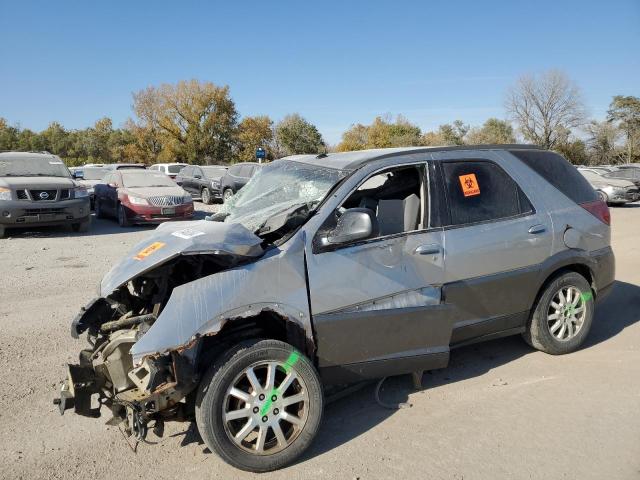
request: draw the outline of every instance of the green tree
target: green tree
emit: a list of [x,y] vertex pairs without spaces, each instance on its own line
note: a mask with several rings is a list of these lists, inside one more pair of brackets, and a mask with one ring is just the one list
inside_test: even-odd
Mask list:
[[609,108],[607,118],[609,122],[616,123],[620,129],[625,133],[626,139],[627,162],[633,162],[638,149],[638,145],[640,142],[640,98],[632,96],[614,96]]
[[42,131],[40,134],[46,150],[62,157],[67,157],[69,149],[69,136],[67,132],[59,122],[51,122],[46,130]]
[[276,144],[281,151],[282,155],[322,153],[326,148],[325,144],[321,135],[317,128],[298,114],[294,113],[286,116],[276,125],[275,130]]
[[0,150],[13,150],[17,148],[19,131],[18,128],[9,125],[6,119],[0,117]]
[[243,118],[238,127],[237,141],[238,145],[238,151],[237,158],[241,161],[255,161],[255,153],[258,147],[264,148],[267,152],[268,158],[273,159],[273,154],[271,145],[274,136],[273,127],[273,121],[267,116],[257,116],[253,117],[247,117]]
[[422,137],[422,144],[428,146],[465,145],[465,137],[471,128],[460,120],[456,120],[451,124],[446,124],[440,125],[437,131],[426,132]]
[[393,122],[389,116],[383,117],[379,116],[375,118],[371,125],[366,125],[358,124],[352,125],[350,129],[343,133],[341,142],[337,147],[337,151],[343,151],[360,150],[368,148],[383,148],[421,145],[422,141],[421,136],[421,131],[419,127],[411,123],[404,117],[399,114]]
[[138,127],[142,130],[133,132],[142,149],[151,153],[157,152],[158,145],[162,145],[162,149],[158,156],[162,159],[182,160],[192,163],[201,164],[210,159],[216,162],[228,162],[232,159],[238,116],[227,86],[219,87],[210,82],[200,82],[196,80],[181,81],[176,84],[164,84],[159,87],[151,87],[133,94],[134,111],[138,117]]
[[479,128],[474,128],[470,129],[466,136],[465,141],[468,145],[489,144],[508,144],[515,143],[515,138],[513,128],[509,122],[497,119],[498,118],[490,118]]

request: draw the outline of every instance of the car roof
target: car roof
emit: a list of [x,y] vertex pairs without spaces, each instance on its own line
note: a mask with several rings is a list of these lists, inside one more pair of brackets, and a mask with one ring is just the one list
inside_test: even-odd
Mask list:
[[513,144],[506,144],[502,145],[474,145],[452,146],[416,147],[382,148],[345,152],[318,154],[293,155],[282,158],[284,159],[343,170],[352,170],[360,167],[365,164],[385,157],[425,152],[430,153],[455,150],[464,151],[499,150],[541,150],[541,148],[535,145]]

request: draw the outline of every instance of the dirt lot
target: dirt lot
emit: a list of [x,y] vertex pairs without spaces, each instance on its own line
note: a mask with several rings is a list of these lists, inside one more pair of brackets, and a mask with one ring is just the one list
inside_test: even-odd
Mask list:
[[[569,356],[554,357],[530,350],[519,338],[507,338],[454,351],[449,369],[426,374],[424,391],[413,391],[408,376],[389,379],[382,394],[386,401],[409,401],[413,407],[396,411],[384,410],[374,402],[372,385],[328,406],[318,439],[302,460],[290,468],[260,477],[277,479],[308,478],[364,479],[393,478],[494,479],[498,478],[583,479],[640,479],[640,227],[640,205],[613,209],[613,244],[617,257],[617,284],[609,297],[598,306],[595,324],[585,349]],[[0,243],[0,405],[0,478],[110,479],[149,478],[192,478],[221,479],[258,477],[229,468],[204,446],[193,426],[171,423],[157,445],[140,445],[134,455],[117,429],[103,425],[106,417],[97,421],[67,414],[62,418],[52,402],[59,381],[65,374],[65,363],[74,362],[82,340],[73,340],[69,334],[70,321],[79,308],[95,295],[97,284],[109,267],[149,232],[149,228],[120,229],[113,221],[96,221],[90,234],[75,234],[53,230],[23,233]]]

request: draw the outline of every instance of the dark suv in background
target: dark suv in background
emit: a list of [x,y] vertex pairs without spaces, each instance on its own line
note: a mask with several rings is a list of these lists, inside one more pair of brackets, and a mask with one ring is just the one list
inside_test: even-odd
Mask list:
[[87,232],[90,226],[90,201],[87,189],[75,182],[67,168],[59,157],[45,152],[1,152],[0,157],[0,239],[4,236],[7,229],[35,226],[71,225],[74,231]]
[[221,187],[223,194],[223,199],[225,202],[229,199],[248,182],[251,177],[261,169],[262,165],[255,162],[246,162],[232,165],[221,179]]
[[206,204],[210,204],[216,199],[222,199],[222,192],[220,180],[226,173],[227,167],[219,165],[198,166],[190,165],[185,167],[175,176],[175,182],[195,198],[201,198],[202,202]]

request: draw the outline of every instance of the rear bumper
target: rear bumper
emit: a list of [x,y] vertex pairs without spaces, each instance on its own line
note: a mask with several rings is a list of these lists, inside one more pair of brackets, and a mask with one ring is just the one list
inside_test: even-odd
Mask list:
[[596,300],[600,300],[608,294],[615,280],[615,256],[610,246],[604,248],[591,252],[591,257],[594,262],[592,269],[593,273],[593,281],[596,293]]
[[23,201],[19,200],[15,201],[4,201],[0,202],[0,224],[8,228],[31,226],[49,226],[79,222],[85,220],[90,214],[90,200],[88,196],[84,198],[50,202],[39,201],[41,202]]

